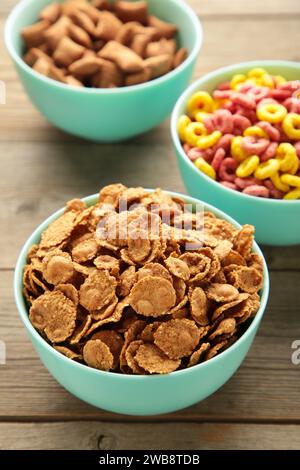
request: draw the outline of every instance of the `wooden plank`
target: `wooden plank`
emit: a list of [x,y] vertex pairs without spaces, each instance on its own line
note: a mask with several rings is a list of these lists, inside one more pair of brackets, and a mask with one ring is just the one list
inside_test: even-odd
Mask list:
[[[279,422],[300,423],[300,380],[299,367],[291,363],[291,344],[296,339],[300,339],[299,315],[300,307],[299,294],[299,273],[288,273],[274,272],[271,277],[272,295],[263,322],[253,346],[245,362],[232,379],[220,390],[204,401],[188,409],[166,416],[152,417],[151,421],[211,421]],[[29,341],[23,326],[19,320],[11,293],[12,272],[0,272],[0,339],[7,344],[7,364],[0,367],[0,420],[68,420],[72,419],[120,421],[142,421],[137,418],[122,417],[99,410],[85,404],[72,396],[59,386],[42,365]]]
[[244,450],[258,449],[263,450],[298,450],[300,445],[300,425],[263,425],[225,424],[193,423],[151,424],[152,425],[133,423],[76,422],[64,423],[0,423],[0,430],[1,440],[0,449],[13,450],[63,450],[67,449],[74,450],[161,450],[176,450],[180,449],[191,450]]
[[[247,0],[232,0],[224,5],[224,0],[186,0],[187,3],[191,5],[198,14],[205,17],[209,15],[216,16],[221,14],[225,16],[234,15],[238,14],[244,16],[250,14],[278,15],[283,14],[295,14],[300,13],[300,6],[298,0],[275,0],[253,0],[250,2]],[[2,0],[0,7],[0,14],[7,14],[19,0]]]

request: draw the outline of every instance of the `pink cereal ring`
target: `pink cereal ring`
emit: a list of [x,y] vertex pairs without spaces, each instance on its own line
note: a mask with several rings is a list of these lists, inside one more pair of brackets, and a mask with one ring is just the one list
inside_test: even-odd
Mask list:
[[191,148],[192,148],[188,143],[184,143],[183,146],[183,150],[184,148],[185,153],[188,153]]
[[276,89],[272,89],[274,90],[270,90],[270,94],[271,98],[273,98],[279,101],[282,101],[290,97],[292,92],[288,90]]
[[284,195],[284,193],[276,188],[271,180],[270,181],[269,179],[264,181],[264,186],[268,188],[270,192],[270,196],[273,198],[278,199],[282,199]]
[[253,177],[242,178],[236,177],[234,181],[235,185],[240,189],[244,189],[248,187],[248,186],[259,185],[263,185],[263,182]]
[[241,145],[244,150],[250,155],[259,155],[265,151],[270,141],[264,138],[260,138],[253,136],[247,136],[245,137],[244,137],[242,142]]
[[242,93],[246,93],[253,88],[253,85],[244,83],[239,86],[239,92]]
[[231,98],[232,92],[233,94],[232,90],[228,89],[224,90],[220,90],[216,89],[212,94],[214,99],[221,99],[219,100],[227,99]]
[[264,186],[254,185],[253,185],[246,187],[242,192],[245,194],[258,197],[262,197],[267,198],[270,196],[270,192],[269,189]]
[[212,115],[205,118],[204,117],[203,123],[208,133],[211,134],[215,129],[215,120],[214,115]]
[[235,173],[238,164],[237,163],[233,158],[229,157],[224,159],[221,163],[219,167],[218,175],[220,179],[221,180],[230,182],[234,182],[236,176]]
[[231,97],[232,102],[247,109],[254,110],[256,109],[256,104],[255,100],[251,97],[242,93],[233,93]]
[[261,100],[259,104],[259,105],[272,104],[278,104],[276,100],[272,98],[266,98],[262,100]]
[[217,143],[214,145],[213,150],[214,151],[218,150],[219,148],[223,148],[225,151],[226,152],[230,149],[232,138],[235,136],[232,134],[223,134],[225,135],[221,136]]
[[239,135],[243,134],[244,130],[249,127],[251,126],[251,121],[246,117],[242,115],[236,114],[232,116],[233,128],[233,132],[235,135]]
[[236,190],[238,189],[236,185],[234,183],[227,181],[220,181],[220,184],[229,189]]
[[264,162],[272,158],[275,158],[277,149],[278,147],[278,143],[276,142],[271,142],[266,149],[260,156],[260,160]]
[[270,91],[268,87],[253,87],[246,93],[254,99],[256,103],[257,103],[263,99],[268,98],[270,95]]
[[300,114],[300,101],[298,98],[294,97],[290,97],[283,102],[283,106],[285,106],[289,112],[293,113]]
[[299,141],[294,144],[298,158],[300,158],[300,141]]
[[220,166],[225,157],[226,153],[224,149],[223,148],[219,148],[215,153],[211,162],[211,166],[215,169],[216,172],[218,172]]
[[230,90],[230,81],[226,81],[221,83],[217,86],[217,90],[221,90],[222,91],[226,90]]
[[292,80],[294,81],[289,81],[285,83],[279,85],[278,88],[279,89],[284,90],[288,90],[292,92],[293,92],[300,88],[300,80]]
[[220,109],[214,112],[214,120],[215,130],[219,130],[222,134],[231,133],[233,129],[233,126],[232,115],[230,111],[225,109]]
[[261,121],[256,124],[256,125],[260,127],[269,137],[272,140],[278,142],[280,139],[280,133],[278,129],[273,126],[272,125],[272,124],[266,121]]
[[196,147],[192,147],[194,148],[190,148],[190,149],[187,153],[188,156],[191,161],[195,161],[196,159],[200,157],[205,158],[205,151]]
[[238,106],[236,110],[236,114],[239,115],[246,117],[250,122],[250,125],[256,123],[257,119],[256,112],[253,110],[251,110]]

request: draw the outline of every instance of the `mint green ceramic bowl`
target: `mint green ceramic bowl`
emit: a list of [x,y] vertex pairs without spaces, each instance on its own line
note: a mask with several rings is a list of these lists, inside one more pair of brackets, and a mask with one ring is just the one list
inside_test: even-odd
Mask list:
[[196,90],[205,90],[211,92],[218,84],[231,78],[234,74],[246,72],[255,67],[262,67],[274,74],[279,74],[289,79],[300,79],[300,63],[285,61],[255,61],[241,63],[221,68],[204,76],[191,85],[178,100],[173,112],[171,122],[171,131],[181,175],[188,191],[191,195],[216,206],[226,212],[242,224],[246,223],[253,224],[256,229],[256,239],[259,243],[271,245],[291,245],[300,243],[300,200],[292,201],[274,200],[248,196],[224,187],[199,171],[186,155],[180,142],[177,131],[177,124],[179,116],[185,112],[188,99]]
[[[256,316],[244,334],[230,347],[219,355],[206,362],[187,369],[160,376],[133,376],[96,370],[71,360],[55,350],[41,337],[31,324],[28,317],[28,309],[22,293],[23,287],[22,275],[29,248],[40,241],[41,232],[63,212],[61,210],[51,216],[37,228],[24,245],[17,262],[14,278],[14,294],[20,316],[35,348],[45,366],[57,381],[70,392],[79,398],[97,407],[110,411],[132,415],[152,415],[171,412],[187,407],[211,395],[229,379],[240,365],[248,351],[254,338],[266,307],[269,293],[269,279],[267,267],[265,262],[264,285],[261,294],[261,306]],[[215,213],[219,217],[227,220],[237,227],[241,227],[234,220],[220,211],[209,205],[205,205],[205,209]],[[199,204],[199,200],[176,193],[169,193],[174,196],[183,198],[190,204]],[[98,195],[94,195],[84,199],[91,206],[96,202]],[[263,256],[258,246],[254,242],[254,251]]]
[[20,36],[20,32],[24,26],[34,23],[42,8],[54,0],[22,0],[13,10],[6,23],[5,32],[5,43],[26,91],[33,103],[46,118],[57,127],[72,134],[95,141],[110,142],[123,140],[145,132],[158,125],[170,114],[177,99],[186,87],[191,77],[202,43],[202,28],[197,16],[189,6],[182,0],[148,0],[150,11],[161,18],[176,24],[179,30],[178,39],[180,44],[188,49],[190,55],[180,67],[164,76],[144,84],[116,89],[83,89],[65,85],[37,73],[22,61],[22,40]]

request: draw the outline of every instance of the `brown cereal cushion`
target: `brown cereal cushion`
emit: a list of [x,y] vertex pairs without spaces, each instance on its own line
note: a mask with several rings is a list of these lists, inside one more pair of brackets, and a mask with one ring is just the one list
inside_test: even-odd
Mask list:
[[103,330],[93,334],[92,339],[91,337],[92,340],[99,339],[107,345],[114,358],[113,369],[116,369],[118,365],[121,351],[124,344],[124,340],[120,334],[113,330]]
[[239,289],[250,294],[254,293],[258,291],[262,288],[263,282],[263,276],[261,272],[252,267],[239,266],[232,271],[227,273],[227,278],[230,283],[238,289]]
[[208,298],[213,300],[217,302],[229,302],[235,300],[239,295],[239,291],[235,287],[230,284],[216,283],[211,283],[205,291]]
[[84,346],[83,351],[83,358],[87,365],[93,368],[105,371],[110,371],[113,367],[114,359],[113,355],[110,351],[109,347],[102,341],[99,338],[94,340],[88,340]]
[[162,323],[154,333],[154,341],[157,347],[159,347],[170,359],[180,359],[190,355],[196,347],[200,338],[200,333],[194,321],[187,319],[173,319],[166,322]]
[[172,274],[176,277],[180,278],[186,281],[189,279],[190,275],[190,271],[188,265],[182,260],[181,259],[170,256],[165,261],[165,263],[171,273]]
[[209,324],[208,311],[208,303],[206,295],[204,290],[200,287],[196,287],[190,291],[189,296],[190,301],[191,315],[198,325],[205,326]]
[[98,310],[105,306],[111,301],[115,294],[116,284],[116,279],[109,275],[108,271],[104,270],[99,270],[98,272],[94,272],[89,275],[85,281],[80,287],[79,294],[80,304],[84,307],[89,311],[93,311]]
[[181,361],[168,358],[163,352],[153,344],[148,343],[146,344],[142,344],[138,349],[135,355],[135,360],[139,366],[151,374],[165,374],[170,373],[176,370],[180,365]]
[[210,343],[206,342],[201,344],[200,348],[193,352],[189,360],[187,368],[195,365],[199,363],[200,361],[200,359],[204,359],[204,353],[208,351],[210,347]]
[[48,255],[47,254],[43,260],[43,276],[46,281],[50,284],[55,285],[65,283],[71,279],[75,271],[73,265],[72,260],[69,254],[60,250],[53,250],[52,252],[50,251]]
[[155,276],[146,276],[146,277],[138,281],[133,287],[130,294],[130,306],[138,313],[145,316],[151,316],[156,317],[166,313],[176,304],[176,294],[172,285],[168,280]]

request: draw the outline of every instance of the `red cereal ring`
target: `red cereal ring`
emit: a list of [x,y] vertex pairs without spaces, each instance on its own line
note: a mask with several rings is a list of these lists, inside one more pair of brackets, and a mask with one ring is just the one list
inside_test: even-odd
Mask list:
[[262,197],[267,198],[270,196],[270,192],[269,189],[264,186],[254,185],[253,185],[246,187],[242,192],[245,194],[254,196],[258,197]]
[[271,142],[266,149],[260,156],[260,160],[263,162],[268,160],[271,158],[275,158],[277,149],[278,147],[278,143],[276,142]]
[[222,91],[226,90],[230,90],[230,81],[226,81],[221,83],[217,86],[217,90],[221,90]]
[[246,109],[241,107],[237,107],[236,111],[236,115],[240,115],[245,117],[250,121],[250,125],[256,123],[257,119],[256,112],[253,110]]
[[221,136],[217,143],[213,146],[213,150],[214,152],[220,148],[223,148],[226,152],[230,149],[232,138],[235,136],[232,134],[223,134],[225,135]]
[[270,89],[270,94],[271,98],[273,98],[279,101],[282,101],[290,97],[292,93],[290,90],[284,90],[276,89],[272,89],[271,91]]
[[188,143],[184,143],[183,146],[183,150],[184,148],[185,153],[189,153],[187,152],[192,148]]
[[218,130],[223,134],[231,133],[233,131],[233,127],[232,114],[229,110],[224,109],[220,109],[214,112],[214,123],[215,129],[213,130]]
[[248,96],[242,93],[233,93],[231,97],[232,102],[242,107],[247,109],[254,110],[256,109],[256,103],[254,99],[250,96]]
[[247,94],[252,97],[255,101],[257,103],[263,99],[268,98],[270,95],[270,89],[267,87],[253,87],[248,90]]
[[271,180],[268,179],[264,181],[264,185],[269,189],[270,195],[273,198],[278,199],[282,199],[284,195],[284,193],[276,188]]
[[300,87],[300,80],[292,80],[294,81],[289,81],[285,83],[279,85],[278,88],[278,89],[283,90],[288,90],[292,92],[293,92],[299,89]]
[[214,115],[210,115],[212,116],[205,117],[203,120],[203,123],[208,133],[211,134],[215,129],[215,122]]
[[229,99],[233,93],[231,89],[221,90],[216,89],[212,94],[213,98],[218,100]]
[[295,147],[298,158],[300,158],[300,141],[299,141],[295,143],[294,146]]
[[300,114],[300,99],[299,99],[295,97],[291,97],[287,99],[281,104],[287,108],[288,112],[293,113]]
[[240,189],[244,189],[248,187],[248,186],[259,185],[263,185],[263,183],[262,181],[257,179],[257,178],[252,177],[242,178],[236,177],[234,181],[235,185]]
[[252,123],[251,122],[248,118],[244,116],[239,114],[236,114],[232,116],[233,127],[233,131],[234,135],[242,135],[245,130],[246,129],[251,126]]
[[196,159],[200,157],[204,158],[205,157],[205,153],[204,150],[202,150],[196,147],[192,147],[194,148],[190,148],[188,152],[187,151],[187,155],[191,161],[195,161]]
[[269,137],[272,140],[278,142],[280,139],[280,134],[279,130],[270,123],[266,121],[261,121],[256,124],[256,125],[260,127]]
[[223,186],[233,190],[237,190],[238,189],[236,185],[234,183],[227,181],[220,181],[220,184],[223,185]]
[[268,140],[264,138],[259,138],[255,136],[247,136],[243,138],[241,145],[244,150],[250,155],[259,155],[264,152],[269,144],[269,140]]
[[238,164],[233,158],[229,157],[227,157],[221,162],[218,173],[219,178],[224,181],[234,182],[236,176],[235,172],[238,165]]
[[239,92],[242,93],[246,93],[253,88],[253,85],[244,83],[239,86]]
[[224,149],[223,148],[219,148],[215,153],[211,162],[211,166],[213,167],[216,172],[218,172],[220,166],[225,157],[226,153]]

